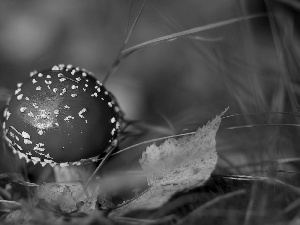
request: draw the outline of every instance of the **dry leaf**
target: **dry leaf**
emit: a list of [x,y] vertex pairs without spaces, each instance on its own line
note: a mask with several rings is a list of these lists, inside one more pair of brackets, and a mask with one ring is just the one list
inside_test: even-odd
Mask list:
[[94,192],[92,196],[87,198],[83,199],[83,204],[80,208],[79,206],[78,212],[82,212],[88,214],[89,214],[93,213],[96,208],[96,203],[98,199],[99,187],[98,185]]
[[22,208],[22,205],[19,203],[15,201],[12,201],[0,199],[0,213],[3,212],[9,212],[13,210],[16,210]]
[[[69,213],[77,211],[88,213],[92,212],[95,208],[96,201],[97,199],[97,195],[93,195],[92,197],[87,197],[84,193],[81,183],[77,182],[78,183],[45,183],[38,187],[36,194],[36,198],[39,200],[44,200],[47,205],[54,207],[59,207],[60,211],[65,213]],[[79,209],[78,205],[82,205]]]
[[227,110],[226,110],[210,122],[208,122],[206,126],[199,128],[194,135],[182,137],[177,140],[173,138],[166,140],[163,144],[158,147],[154,144],[148,147],[142,156],[140,163],[144,171],[145,171],[150,188],[143,194],[134,200],[112,212],[111,215],[121,215],[133,209],[151,209],[159,207],[163,204],[168,201],[171,196],[176,192],[202,185],[209,178],[217,163],[216,142],[215,137],[221,121],[221,117]]
[[11,211],[8,215],[5,216],[4,222],[8,224],[13,224],[26,225],[31,223],[28,221],[32,220],[32,216],[30,215],[28,211],[22,209],[18,209],[18,210]]

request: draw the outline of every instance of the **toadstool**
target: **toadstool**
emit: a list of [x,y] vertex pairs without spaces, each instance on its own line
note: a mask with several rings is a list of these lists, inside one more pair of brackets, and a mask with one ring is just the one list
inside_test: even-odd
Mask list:
[[43,166],[49,164],[52,166],[58,165],[62,166],[79,165],[83,163],[96,161],[99,155],[116,146],[119,134],[122,129],[123,123],[123,114],[113,95],[90,73],[83,69],[69,65],[66,66],[62,64],[41,72],[34,71],[30,74],[30,78],[23,83],[19,83],[15,92],[4,111],[4,120],[3,127],[5,135],[5,139],[13,148],[13,152],[21,158],[25,158],[27,162],[32,161],[34,164],[39,163]]

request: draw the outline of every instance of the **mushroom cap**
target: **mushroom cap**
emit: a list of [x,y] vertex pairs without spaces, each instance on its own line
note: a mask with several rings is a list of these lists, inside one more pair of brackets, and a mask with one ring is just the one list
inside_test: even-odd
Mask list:
[[113,95],[106,90],[102,83],[95,79],[91,73],[71,66],[58,65],[51,69],[40,72],[32,72],[29,79],[22,84],[18,84],[18,88],[15,93],[11,98],[7,107],[4,111],[4,121],[3,126],[5,134],[5,138],[13,148],[13,152],[19,155],[19,157],[35,163],[40,162],[44,167],[47,163],[53,166],[58,164],[62,166],[73,165],[78,165],[84,162],[95,161],[99,155],[116,144],[118,136],[122,128],[123,120],[123,115]]

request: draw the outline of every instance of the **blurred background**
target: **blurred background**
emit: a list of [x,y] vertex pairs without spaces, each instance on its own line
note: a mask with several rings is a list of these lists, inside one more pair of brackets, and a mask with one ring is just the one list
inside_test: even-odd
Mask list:
[[[270,113],[298,111],[297,97],[299,50],[297,50],[299,33],[296,28],[300,5],[297,1],[219,0],[149,0],[144,9],[126,47],[130,47],[143,42],[177,32],[233,18],[263,13],[270,13],[262,17],[240,22],[195,34],[169,42],[141,49],[122,60],[119,69],[110,76],[105,86],[115,95],[128,119],[138,120],[147,125],[146,132],[141,136],[128,138],[120,147],[127,146],[158,137],[195,130],[206,123],[229,106],[228,114],[247,114],[224,119],[217,137],[217,150],[220,156],[219,167],[226,171],[237,173],[268,174],[281,166],[273,162],[279,159],[298,156],[297,138],[298,128],[291,126],[268,126],[264,124],[297,124],[297,118],[286,114]],[[13,93],[17,83],[27,79],[31,71],[47,69],[58,63],[70,64],[89,70],[101,81],[114,62],[126,37],[126,26],[133,23],[143,2],[134,0],[129,14],[130,0],[64,0],[46,0],[10,1],[0,0],[0,107],[3,108],[9,95]],[[116,157],[108,164],[106,170],[113,168],[138,164],[138,159],[146,146],[140,146]],[[8,162],[3,149],[0,149],[0,172],[15,170]],[[258,127],[229,129],[246,125],[263,125]],[[250,116],[246,113],[256,113]]]

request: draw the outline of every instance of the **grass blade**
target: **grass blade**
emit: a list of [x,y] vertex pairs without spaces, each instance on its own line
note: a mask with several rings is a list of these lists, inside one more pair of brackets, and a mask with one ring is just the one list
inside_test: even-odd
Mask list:
[[187,218],[183,220],[180,224],[189,224],[189,218],[198,218],[202,215],[204,210],[222,201],[224,201],[231,198],[235,197],[239,195],[242,195],[246,193],[246,191],[247,190],[244,189],[240,190],[232,192],[225,194],[222,195],[217,197],[212,200],[205,203],[198,208],[192,212],[190,214]]
[[220,22],[210,24],[186,30],[168,35],[161,37],[148,41],[142,43],[129,48],[122,51],[122,53],[123,57],[127,56],[140,49],[143,48],[163,43],[174,40],[178,38],[193,34],[200,32],[205,31],[216,28],[239,22],[246,20],[257,18],[266,17],[266,14],[256,14],[254,15],[247,16],[243,17],[240,17],[222,21]]

